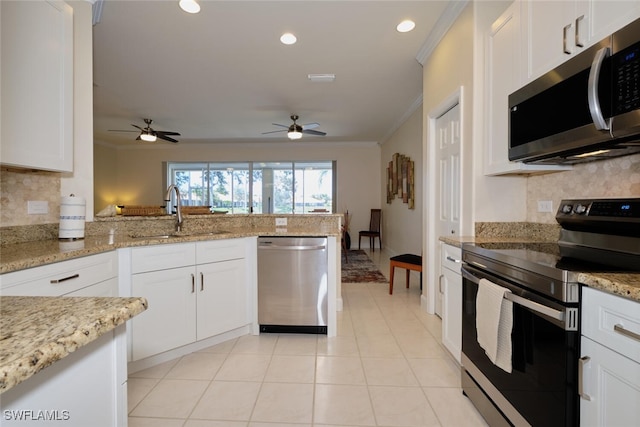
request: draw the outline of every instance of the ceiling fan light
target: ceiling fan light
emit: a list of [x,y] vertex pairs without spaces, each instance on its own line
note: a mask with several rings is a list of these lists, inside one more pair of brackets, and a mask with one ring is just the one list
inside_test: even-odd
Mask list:
[[140,136],[140,139],[144,141],[151,142],[155,142],[157,139],[156,135],[151,134],[143,132]]
[[180,8],[185,12],[194,14],[200,12],[200,5],[195,1],[197,0],[180,0],[179,3]]
[[302,136],[302,132],[296,131],[289,131],[287,135],[289,139],[294,140],[300,139]]

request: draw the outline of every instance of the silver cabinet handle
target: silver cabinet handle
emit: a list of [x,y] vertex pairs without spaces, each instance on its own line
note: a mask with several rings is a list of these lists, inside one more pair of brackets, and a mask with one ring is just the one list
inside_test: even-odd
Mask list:
[[579,364],[578,369],[579,367],[578,380],[578,393],[581,398],[588,401],[591,401],[591,397],[584,392],[584,370],[586,363],[590,362],[590,357],[584,356],[579,359]]
[[205,290],[204,289],[204,276],[202,272],[200,272],[201,285],[200,290],[201,291]]
[[451,261],[449,262],[460,263],[461,261],[462,260],[455,259],[450,256],[446,256],[446,260]]
[[584,19],[584,15],[579,16],[581,17],[576,18],[575,23],[575,45],[578,47],[584,47],[584,43],[581,39],[580,35],[581,33],[580,28],[580,24]]
[[73,275],[59,279],[54,279],[50,280],[51,285],[52,284],[55,284],[63,282],[69,280],[77,278],[79,278],[79,274],[75,274]]
[[640,341],[640,334],[630,331],[624,328],[624,326],[620,324],[616,324],[615,326],[614,324],[614,331],[615,331],[625,336],[635,340]]
[[567,42],[568,38],[567,35],[573,24],[569,24],[564,27],[563,28],[563,52],[566,54],[571,55],[572,51],[569,47]]
[[193,273],[191,275],[191,282],[192,288],[191,293],[194,293],[195,291],[195,277]]

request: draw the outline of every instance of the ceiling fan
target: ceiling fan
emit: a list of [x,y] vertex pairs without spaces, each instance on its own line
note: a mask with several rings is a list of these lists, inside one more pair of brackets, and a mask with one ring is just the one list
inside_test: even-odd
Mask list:
[[[152,119],[145,118],[144,121],[147,126],[143,128],[137,125],[132,124],[133,127],[139,129],[140,133],[136,139],[151,142],[155,142],[157,138],[159,138],[171,142],[175,143],[179,142],[179,141],[169,136],[180,136],[180,133],[168,131],[161,131],[155,130],[151,127]],[[110,130],[108,131],[123,132],[139,132],[132,130]]]
[[290,117],[293,122],[294,123],[288,126],[276,123],[271,123],[275,126],[282,127],[286,129],[264,132],[261,134],[267,134],[279,132],[287,132],[288,138],[293,140],[302,138],[302,134],[308,134],[321,136],[325,136],[327,133],[320,131],[312,130],[320,126],[319,123],[311,123],[300,125],[296,123],[299,118],[297,115],[291,115]]

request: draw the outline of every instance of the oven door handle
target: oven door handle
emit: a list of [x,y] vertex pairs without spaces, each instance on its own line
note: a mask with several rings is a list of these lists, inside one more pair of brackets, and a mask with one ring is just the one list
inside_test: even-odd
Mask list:
[[[509,300],[515,303],[530,309],[536,312],[547,316],[557,320],[563,322],[565,318],[565,312],[548,307],[544,305],[519,296],[510,292],[505,294],[505,299]],[[461,269],[463,277],[479,285],[480,279],[475,276],[463,267]]]

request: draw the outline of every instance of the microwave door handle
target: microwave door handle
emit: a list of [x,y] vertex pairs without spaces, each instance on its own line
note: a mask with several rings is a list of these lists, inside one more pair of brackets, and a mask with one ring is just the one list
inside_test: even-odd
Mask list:
[[610,128],[608,121],[602,115],[598,93],[598,84],[602,63],[609,55],[610,50],[609,47],[604,47],[597,51],[591,66],[588,81],[588,100],[589,108],[593,122],[597,130],[609,130]]

